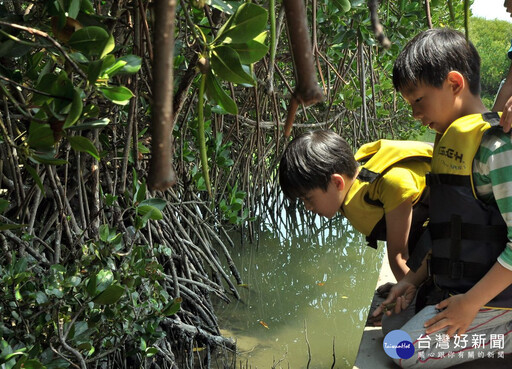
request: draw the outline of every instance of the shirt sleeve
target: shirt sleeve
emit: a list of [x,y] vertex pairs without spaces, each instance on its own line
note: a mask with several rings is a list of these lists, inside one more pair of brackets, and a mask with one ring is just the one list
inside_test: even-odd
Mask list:
[[510,134],[503,133],[501,129],[494,129],[491,134],[484,136],[474,162],[474,180],[478,196],[485,202],[495,200],[498,206],[500,212],[507,226],[508,241],[504,250],[498,258],[498,262],[507,269],[512,270],[512,145]]
[[405,165],[396,166],[387,171],[379,181],[375,187],[375,194],[369,196],[374,199],[379,199],[383,205],[385,213],[391,211],[408,199],[412,198],[413,202],[420,196],[424,186],[424,172],[422,169],[425,163],[411,163],[405,167]]

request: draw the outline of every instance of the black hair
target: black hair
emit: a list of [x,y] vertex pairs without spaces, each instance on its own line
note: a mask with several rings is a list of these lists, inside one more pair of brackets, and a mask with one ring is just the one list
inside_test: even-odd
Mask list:
[[465,77],[469,85],[470,92],[474,95],[480,95],[480,57],[475,47],[470,41],[466,41],[464,34],[455,30],[447,28],[431,29],[421,32],[408,42],[395,61],[393,69],[393,82],[395,89],[399,92],[417,86],[422,83],[435,87],[440,88],[450,71],[457,71]]
[[333,131],[327,130],[316,130],[314,131],[309,131],[298,136],[290,142],[284,152],[280,162],[279,171],[279,177],[280,185],[285,196],[291,199],[299,198],[303,196],[309,191],[318,188],[326,191],[329,183],[333,174],[345,174],[351,177],[355,176],[358,165],[354,157],[352,150],[345,140]]

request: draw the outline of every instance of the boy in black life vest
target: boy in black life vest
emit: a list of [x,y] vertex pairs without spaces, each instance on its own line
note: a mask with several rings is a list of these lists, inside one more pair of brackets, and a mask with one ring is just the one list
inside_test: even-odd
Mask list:
[[406,265],[410,249],[414,246],[426,220],[428,211],[425,200],[425,173],[429,171],[432,149],[430,144],[418,142],[382,140],[364,145],[354,154],[348,144],[337,134],[327,129],[307,132],[293,139],[287,147],[280,162],[279,177],[281,188],[288,198],[302,200],[307,209],[319,215],[331,218],[338,212],[345,216],[357,230],[366,235],[369,245],[376,248],[377,240],[386,240],[388,256],[391,269],[397,280],[401,280],[409,269]]
[[[393,84],[411,106],[414,117],[438,133],[432,161],[432,172],[426,177],[430,191],[430,218],[426,234],[430,236],[430,251],[417,270],[413,265],[407,275],[391,289],[388,297],[374,313],[378,314],[394,302],[393,312],[398,313],[410,303],[418,286],[430,275],[437,289],[438,299],[432,301],[401,327],[393,327],[408,332],[415,347],[413,357],[394,360],[402,367],[444,368],[484,356],[498,358],[512,352],[512,186],[512,145],[510,136],[499,127],[499,115],[488,111],[480,99],[480,58],[474,46],[459,32],[448,29],[432,29],[420,33],[407,44],[394,63]],[[478,339],[477,349],[471,343],[475,335]]]

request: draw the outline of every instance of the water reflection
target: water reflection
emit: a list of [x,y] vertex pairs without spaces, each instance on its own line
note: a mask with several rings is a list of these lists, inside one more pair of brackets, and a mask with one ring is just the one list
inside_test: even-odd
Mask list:
[[[265,222],[261,227],[257,245],[246,244],[232,251],[232,256],[247,286],[240,288],[241,300],[227,304],[220,302],[216,309],[224,335],[236,338],[240,352],[237,361],[254,368],[306,368],[309,359],[308,348],[309,343],[311,360],[310,368],[330,368],[335,360],[334,368],[352,368],[376,282],[382,254],[365,246],[364,238],[340,217],[328,221],[315,217],[306,217],[296,220],[287,216],[284,222]],[[236,245],[243,244],[238,236],[232,235]]]

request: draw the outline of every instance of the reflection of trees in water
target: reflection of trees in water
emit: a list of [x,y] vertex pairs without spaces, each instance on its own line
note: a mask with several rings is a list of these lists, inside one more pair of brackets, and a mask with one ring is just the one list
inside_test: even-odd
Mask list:
[[281,207],[282,212],[270,214],[261,222],[256,247],[246,244],[239,255],[233,255],[235,262],[241,271],[243,279],[249,286],[248,291],[241,291],[243,303],[232,306],[233,310],[241,309],[240,313],[246,315],[246,328],[256,327],[260,319],[273,327],[290,324],[290,320],[297,320],[299,324],[312,311],[328,318],[342,315],[347,324],[358,327],[364,324],[369,307],[369,291],[374,289],[380,257],[380,253],[366,247],[364,237],[350,226],[346,220],[339,216],[329,220],[304,211],[299,203],[298,209]]

